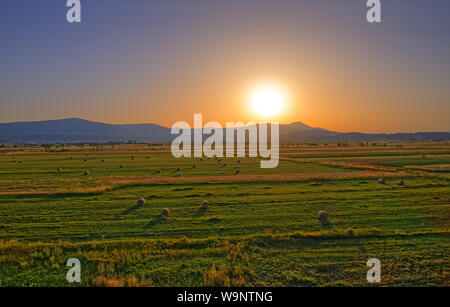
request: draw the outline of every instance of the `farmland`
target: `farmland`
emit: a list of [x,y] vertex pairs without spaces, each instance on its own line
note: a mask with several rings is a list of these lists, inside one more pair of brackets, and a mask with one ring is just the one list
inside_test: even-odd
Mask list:
[[[370,286],[366,280],[368,258],[380,258],[382,265],[382,286],[448,286],[450,279],[450,172],[450,148],[449,144],[429,142],[379,145],[284,145],[281,149],[279,166],[275,169],[261,169],[257,158],[173,158],[167,146],[132,145],[74,146],[54,146],[50,148],[24,146],[0,148],[0,286]],[[68,258],[79,258],[82,264],[82,284],[69,284],[66,279]],[[324,210],[330,215],[327,222],[317,220],[318,210]],[[160,217],[161,208],[170,208],[170,216],[164,219]],[[201,209],[201,201],[206,199],[211,203],[207,210]],[[139,197],[146,198],[146,205],[136,206]],[[385,184],[378,184],[378,178],[385,178]],[[404,185],[396,184],[403,179]]]

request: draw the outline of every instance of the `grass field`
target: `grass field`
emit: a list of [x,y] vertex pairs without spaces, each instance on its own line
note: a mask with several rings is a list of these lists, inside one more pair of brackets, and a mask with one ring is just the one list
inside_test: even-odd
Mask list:
[[[131,145],[99,146],[62,146],[49,149],[28,146],[0,148],[0,286],[371,286],[366,280],[368,258],[380,258],[382,266],[382,286],[450,286],[450,145],[442,143],[412,143],[381,146],[287,145],[282,148],[279,167],[275,169],[260,169],[258,159],[247,158],[191,159],[174,159],[166,146]],[[69,284],[66,280],[68,258],[80,258],[82,265],[82,284]],[[328,211],[329,222],[321,222],[316,218],[319,210]],[[161,219],[160,213],[162,208],[170,208],[169,218]],[[205,199],[211,203],[207,210],[201,210],[201,202]],[[147,199],[144,206],[135,205],[140,197]],[[378,178],[385,178],[386,184],[378,184]],[[397,184],[398,179],[406,183],[402,186]]]

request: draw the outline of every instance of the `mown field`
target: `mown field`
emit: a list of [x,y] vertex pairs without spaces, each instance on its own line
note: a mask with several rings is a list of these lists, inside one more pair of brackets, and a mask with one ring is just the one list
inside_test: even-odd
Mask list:
[[[450,145],[441,143],[416,143],[412,144],[388,144],[384,146],[338,145],[287,145],[282,147],[279,167],[275,169],[260,169],[258,158],[174,159],[166,146],[130,145],[101,146],[19,147],[0,148],[0,286],[374,286],[366,281],[366,263],[369,258],[380,258],[382,266],[382,286],[450,286]],[[82,284],[69,284],[66,279],[68,258],[79,258],[82,264]],[[316,216],[319,209],[329,213],[328,222],[320,222]],[[161,208],[170,208],[170,217],[160,218]],[[207,210],[201,209],[202,199],[211,202]],[[137,200],[142,197],[146,199],[146,205],[137,206]],[[384,178],[387,184],[378,184],[378,178]],[[403,179],[404,185],[396,184]]]

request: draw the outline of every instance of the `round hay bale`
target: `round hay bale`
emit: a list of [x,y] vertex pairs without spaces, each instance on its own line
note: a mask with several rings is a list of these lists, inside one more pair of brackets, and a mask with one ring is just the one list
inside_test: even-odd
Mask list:
[[62,168],[58,168],[57,171],[60,172],[62,171]]
[[397,183],[398,185],[403,186],[404,185],[404,181],[403,180],[399,180]]
[[90,174],[90,172],[89,171],[85,171],[84,174],[86,176]]
[[381,179],[378,179],[378,183],[381,184],[385,184],[385,180],[383,178],[379,178]]
[[201,206],[203,209],[207,209],[209,205],[209,202],[207,200],[203,200],[201,204]]
[[145,205],[146,201],[145,198],[139,198],[137,202],[138,207],[139,206],[141,206]]
[[161,170],[157,170],[156,172],[157,174],[161,173]]
[[123,165],[118,166],[121,168],[123,168]]
[[87,162],[87,159],[84,159],[84,162]]
[[167,208],[163,208],[160,213],[162,218],[165,218],[169,216],[170,210]]
[[102,163],[106,162],[104,161],[106,160],[101,160]]
[[192,167],[193,169],[197,167],[196,166],[195,163]]
[[321,210],[319,211],[318,211],[317,215],[319,220],[322,221],[326,221],[328,218],[328,213],[322,210]]
[[235,172],[236,175],[240,174],[240,170],[238,169],[236,169]]

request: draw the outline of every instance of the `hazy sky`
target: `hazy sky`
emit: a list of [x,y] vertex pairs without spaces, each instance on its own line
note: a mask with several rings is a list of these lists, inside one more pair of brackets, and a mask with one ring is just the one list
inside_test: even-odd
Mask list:
[[290,97],[285,113],[274,119],[284,123],[296,121],[337,131],[383,132],[450,131],[450,0],[382,0],[382,24],[369,24],[366,20],[367,0],[82,0],[82,24],[70,24],[66,22],[65,0],[3,0],[0,5],[0,122],[53,119],[75,117],[111,123],[127,123],[150,122],[170,126],[178,120],[192,121],[194,113],[203,113],[205,121],[248,121],[258,119],[249,110],[246,98],[251,88],[262,82],[272,82],[284,87]]

